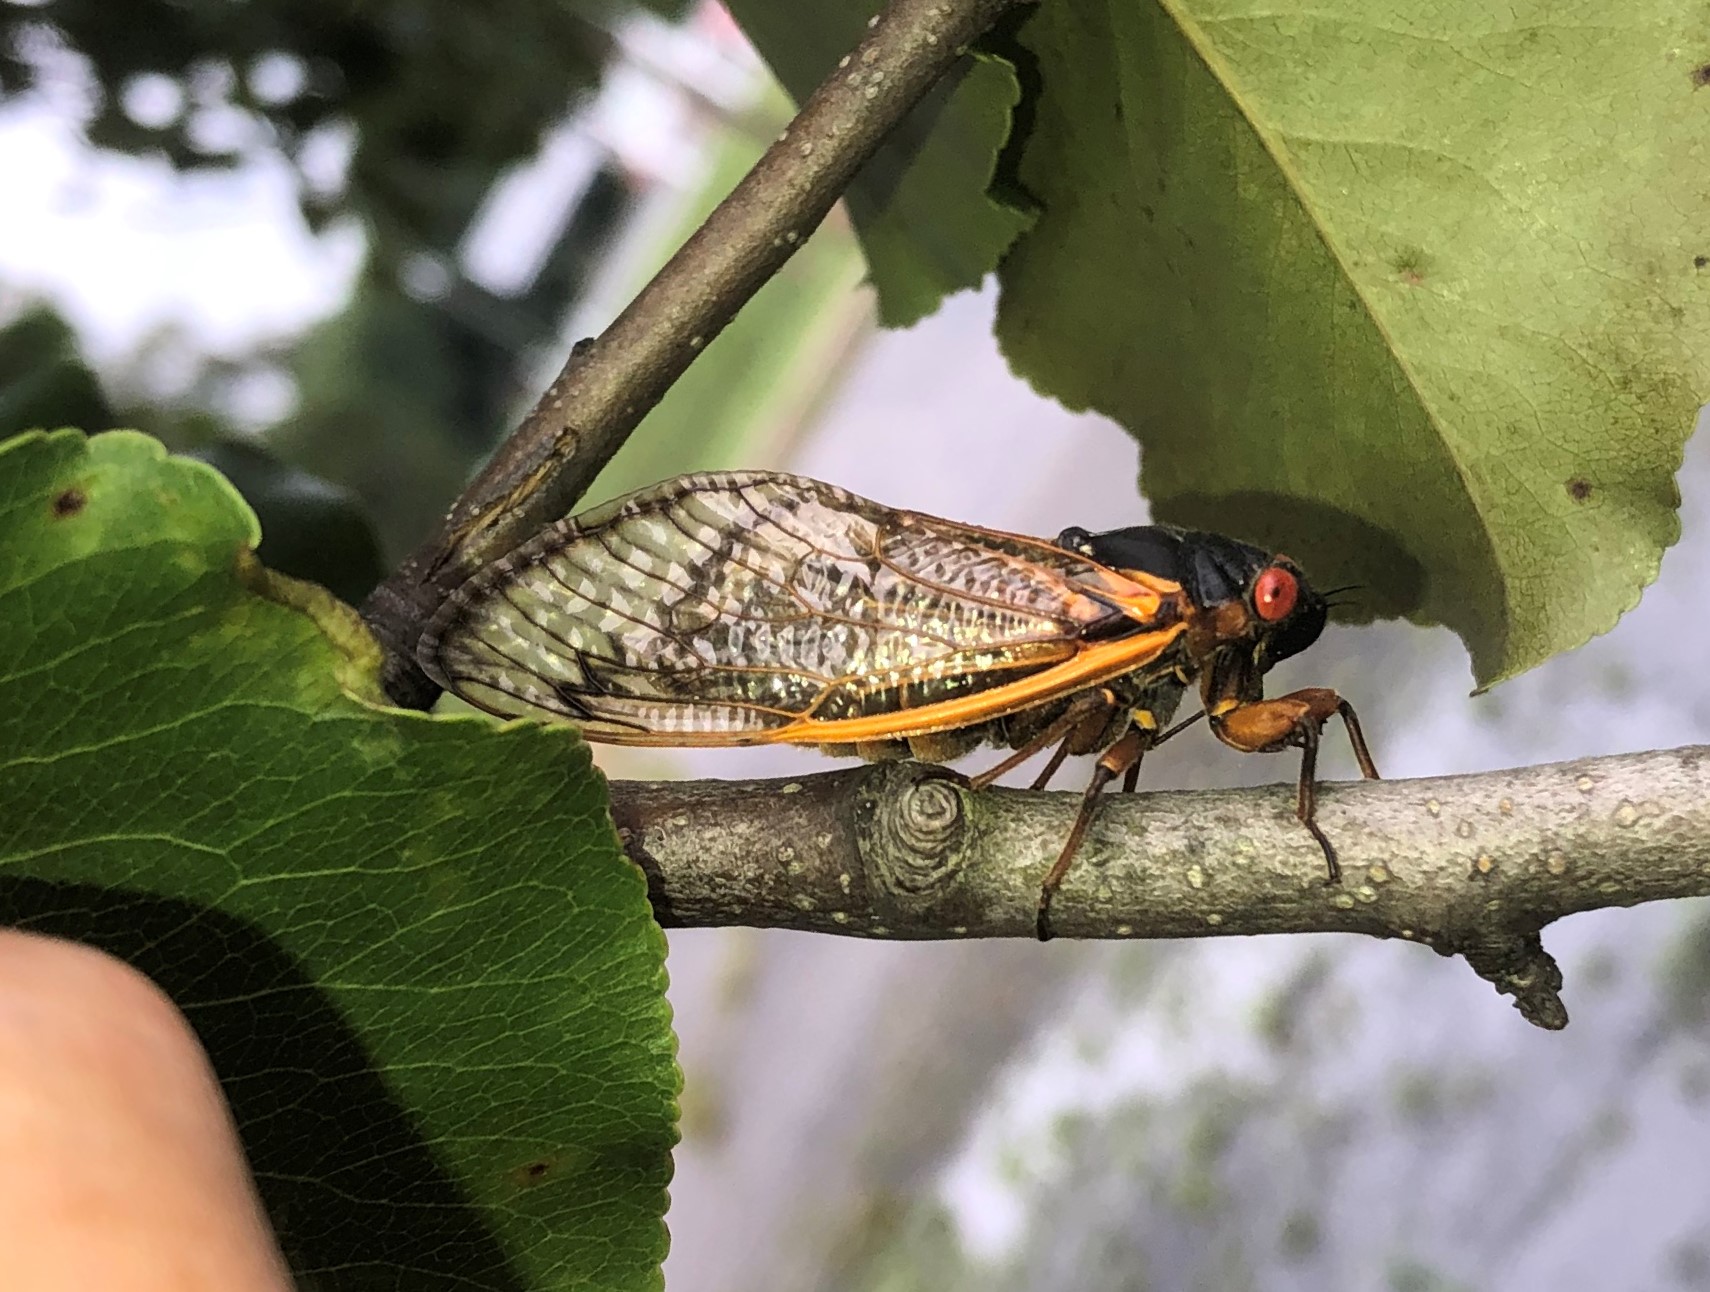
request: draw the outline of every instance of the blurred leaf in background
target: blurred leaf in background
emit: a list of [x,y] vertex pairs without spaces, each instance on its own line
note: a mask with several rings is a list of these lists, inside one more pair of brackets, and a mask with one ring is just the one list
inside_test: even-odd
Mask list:
[[320,584],[348,604],[358,604],[386,574],[377,538],[367,514],[351,493],[301,469],[282,462],[257,443],[226,438],[191,450],[186,455],[207,463],[232,482],[256,514],[263,536],[256,553],[271,570]]
[[[1014,66],[999,57],[983,56],[965,62],[928,94],[858,174],[845,196],[878,296],[879,321],[886,326],[907,326],[934,312],[945,295],[977,287],[1033,218],[1032,204],[1021,192],[998,185],[996,172],[1022,92]],[[797,104],[802,103],[864,34],[870,18],[883,7],[879,0],[823,0],[807,6],[799,0],[731,0],[728,7]]]
[[96,431],[112,428],[116,419],[98,379],[82,357],[74,331],[54,310],[37,304],[0,328],[0,439],[27,429],[70,424]]
[[[642,8],[669,19],[682,15],[688,0],[506,0],[473,8],[450,0],[242,0],[141,0],[116,6],[88,0],[50,0],[33,5],[0,4],[0,103],[69,78],[89,81],[82,126],[96,147],[165,159],[184,172],[230,169],[257,152],[277,153],[295,169],[301,211],[313,229],[355,219],[366,237],[367,259],[347,308],[285,353],[267,356],[296,378],[295,408],[267,437],[290,461],[353,492],[370,511],[387,559],[394,560],[419,540],[525,399],[540,352],[558,349],[563,320],[630,203],[630,184],[615,162],[598,165],[527,279],[494,290],[466,271],[461,251],[495,186],[597,88],[621,18]],[[168,409],[134,408],[128,420],[163,432],[179,448],[231,434],[193,392]],[[32,416],[10,424],[105,426],[83,390],[59,403],[35,397]]]

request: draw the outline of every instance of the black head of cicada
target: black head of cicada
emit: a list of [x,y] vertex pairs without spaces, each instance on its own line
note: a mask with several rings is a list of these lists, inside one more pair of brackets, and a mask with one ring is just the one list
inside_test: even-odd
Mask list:
[[1261,673],[1277,662],[1300,653],[1315,643],[1323,631],[1330,607],[1327,598],[1315,590],[1299,567],[1289,559],[1223,535],[1155,524],[1094,533],[1078,528],[1066,529],[1056,543],[1116,570],[1138,570],[1179,584],[1198,611],[1214,613],[1221,607],[1238,603],[1251,613],[1227,618],[1229,625],[1240,624],[1242,631],[1217,643],[1221,647],[1243,646]]

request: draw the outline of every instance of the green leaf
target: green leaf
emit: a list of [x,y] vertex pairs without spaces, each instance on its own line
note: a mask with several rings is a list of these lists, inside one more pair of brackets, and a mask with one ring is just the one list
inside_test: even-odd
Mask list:
[[[878,293],[880,322],[887,327],[907,326],[933,312],[945,295],[978,286],[1033,217],[1017,197],[998,197],[989,191],[1021,91],[1013,67],[1001,58],[982,56],[965,62],[910,113],[858,175],[845,196]],[[727,7],[796,102],[801,104],[863,37],[869,18],[882,8],[876,0],[732,0]]]
[[197,1027],[231,1100],[270,1215],[304,1288],[657,1288],[678,1081],[664,993],[663,938],[650,916],[643,877],[622,857],[587,750],[571,731],[418,715],[376,706],[378,652],[354,614],[318,589],[265,572],[249,554],[259,537],[253,517],[225,480],[137,434],[56,432],[0,444],[0,920],[94,942],[124,957],[161,982]]
[[1003,265],[999,336],[1017,371],[1069,405],[1108,412],[1143,442],[1143,484],[1159,518],[1230,532],[1287,549],[1325,583],[1360,582],[1370,609],[1448,624],[1466,640],[1481,685],[1509,676],[1608,629],[1635,602],[1678,533],[1674,472],[1710,378],[1710,112],[1702,4],[1666,0],[1629,5],[1373,0],[1171,0],[1130,5],[1044,4],[1021,32],[1044,85],[1018,172],[1045,212]]

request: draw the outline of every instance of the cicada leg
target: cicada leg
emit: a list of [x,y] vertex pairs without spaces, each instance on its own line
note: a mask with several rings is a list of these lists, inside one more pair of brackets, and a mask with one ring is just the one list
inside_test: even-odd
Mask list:
[[1069,753],[1091,752],[1098,735],[1106,728],[1117,707],[1116,697],[1107,689],[1082,692],[1070,701],[1064,712],[1017,750],[992,767],[970,778],[969,785],[975,789],[984,788],[1051,745],[1062,742],[1031,789],[1042,789]]
[[[1177,723],[1153,738],[1145,748],[1155,748],[1200,721],[1207,715],[1201,710],[1188,718]],[[1141,764],[1139,759],[1125,773],[1122,788],[1122,793],[1134,793],[1137,787]]]
[[1086,754],[1097,750],[1106,738],[1119,707],[1114,692],[1102,690],[1096,693],[1102,703],[1088,703],[1079,723],[1069,731],[1030,786],[1035,791],[1045,789],[1068,756]]
[[1051,940],[1054,935],[1050,920],[1050,910],[1053,898],[1072,865],[1088,829],[1100,795],[1111,779],[1139,766],[1151,733],[1139,727],[1133,727],[1100,756],[1091,779],[1084,792],[1076,819],[1057,859],[1042,881],[1036,909],[1036,935],[1041,942]]
[[1335,849],[1316,821],[1316,761],[1323,725],[1338,713],[1342,717],[1363,778],[1380,778],[1352,706],[1334,691],[1326,688],[1307,688],[1275,699],[1239,704],[1212,719],[1214,730],[1221,740],[1242,752],[1275,752],[1292,746],[1303,749],[1297,792],[1297,817],[1319,844],[1327,864],[1327,886],[1341,883],[1341,870]]
[[1072,732],[1070,736],[1061,741],[1032,783],[1029,788],[1036,791],[1045,789],[1064,762],[1071,751],[1071,746],[1074,742],[1074,736]]
[[[1061,853],[1042,884],[1036,920],[1036,933],[1042,942],[1054,937],[1050,924],[1049,913],[1053,897],[1068,872],[1089,826],[1099,796],[1110,780],[1120,773],[1123,777],[1123,792],[1132,792],[1137,784],[1145,753],[1192,726],[1206,715],[1202,711],[1161,732],[1139,725],[1133,727],[1100,757],[1091,781],[1084,792],[1079,814]],[[1059,748],[1033,788],[1039,789],[1069,752],[1080,752],[1071,748],[1079,733],[1072,733]]]

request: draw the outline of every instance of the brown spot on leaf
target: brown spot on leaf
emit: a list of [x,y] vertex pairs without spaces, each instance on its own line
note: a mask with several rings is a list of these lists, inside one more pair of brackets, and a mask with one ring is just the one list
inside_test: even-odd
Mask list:
[[1702,269],[1710,265],[1710,256],[1700,254],[1694,256],[1693,261],[1694,267],[1698,269]]
[[1710,62],[1696,67],[1691,71],[1691,80],[1694,88],[1702,88],[1710,84]]
[[1593,491],[1593,487],[1590,482],[1582,478],[1575,478],[1568,481],[1566,485],[1567,491],[1575,501],[1583,502],[1590,498]]
[[514,1183],[521,1188],[533,1187],[545,1181],[552,1173],[554,1162],[550,1159],[543,1158],[530,1161],[513,1169],[510,1174]]
[[1408,286],[1421,286],[1424,281],[1423,275],[1416,269],[1411,269],[1402,270],[1400,277],[1401,281]]
[[53,513],[56,518],[67,518],[80,513],[86,505],[87,497],[81,489],[74,487],[65,490],[55,497],[52,506]]

